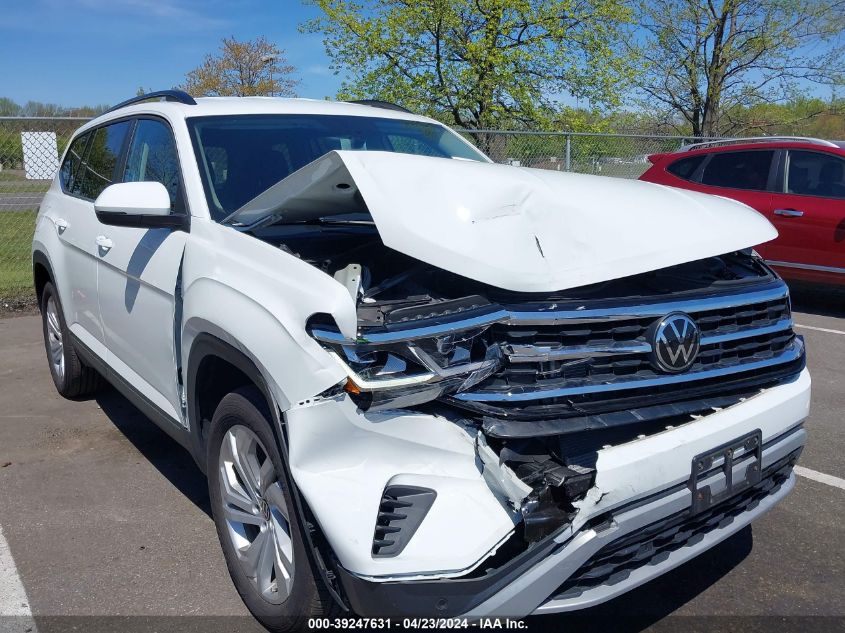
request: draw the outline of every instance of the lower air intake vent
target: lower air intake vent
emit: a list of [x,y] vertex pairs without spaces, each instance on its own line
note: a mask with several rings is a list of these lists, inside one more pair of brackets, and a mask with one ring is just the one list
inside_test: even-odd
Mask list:
[[373,539],[372,552],[373,557],[395,557],[403,550],[414,534],[431,507],[436,497],[436,492],[430,489],[412,486],[390,485],[385,488],[379,507]]

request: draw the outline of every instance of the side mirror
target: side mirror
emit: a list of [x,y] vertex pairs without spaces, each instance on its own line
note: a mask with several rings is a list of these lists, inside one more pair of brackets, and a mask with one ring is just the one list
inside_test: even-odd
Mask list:
[[190,224],[190,216],[186,214],[171,214],[169,192],[160,182],[127,182],[114,184],[105,188],[94,202],[94,207],[98,220],[103,224],[115,226],[123,226],[141,228],[166,228],[188,231]]

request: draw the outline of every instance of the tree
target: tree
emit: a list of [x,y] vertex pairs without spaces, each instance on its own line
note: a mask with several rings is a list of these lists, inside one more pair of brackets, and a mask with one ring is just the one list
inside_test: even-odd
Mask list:
[[641,25],[636,44],[644,58],[644,68],[638,86],[650,107],[661,103],[669,115],[684,121],[695,136],[711,136],[730,131],[731,123],[727,113],[756,104],[779,102],[793,98],[810,84],[835,85],[842,82],[842,56],[845,50],[839,41],[845,22],[845,3],[840,0],[635,0]]
[[462,128],[483,129],[504,126],[551,126],[559,109],[561,96],[568,95],[599,105],[615,105],[631,70],[613,43],[620,41],[620,28],[629,15],[623,0],[310,0],[323,14],[302,26],[305,32],[322,33],[333,71],[346,73],[350,80],[343,82],[339,98],[374,98],[395,102]]
[[299,81],[293,78],[296,69],[287,63],[284,50],[269,42],[263,36],[251,41],[239,42],[233,37],[223,38],[218,56],[208,54],[201,65],[188,73],[182,89],[197,96],[247,96],[264,95],[295,96],[295,89]]
[[0,116],[20,116],[21,110],[21,106],[12,100],[6,97],[0,97]]

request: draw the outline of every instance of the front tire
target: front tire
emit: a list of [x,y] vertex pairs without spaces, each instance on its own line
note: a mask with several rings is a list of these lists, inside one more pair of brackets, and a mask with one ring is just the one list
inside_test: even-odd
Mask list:
[[265,399],[256,388],[243,388],[223,397],[213,417],[208,444],[208,476],[212,513],[231,578],[246,607],[269,630],[279,632],[303,630],[309,617],[328,616],[339,608],[317,580],[306,547],[301,526],[290,493],[291,489],[271,425],[271,417]]
[[77,355],[64,316],[62,306],[53,283],[49,282],[44,285],[41,297],[41,310],[44,341],[52,379],[59,394],[66,398],[76,398],[90,395],[96,392],[100,385],[100,377],[96,370],[85,365]]

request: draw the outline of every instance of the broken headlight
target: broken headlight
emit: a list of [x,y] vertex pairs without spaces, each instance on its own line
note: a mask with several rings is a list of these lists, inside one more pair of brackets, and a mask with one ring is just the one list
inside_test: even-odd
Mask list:
[[310,333],[329,353],[344,370],[347,376],[346,391],[358,397],[359,403],[365,408],[408,406],[433,400],[445,393],[453,393],[469,388],[493,374],[502,366],[502,354],[498,345],[488,345],[483,336],[486,327],[459,331],[428,337],[417,337],[405,339],[393,334],[381,342],[378,336],[369,337],[363,336],[354,342],[344,338],[337,331],[320,326],[309,328]]

